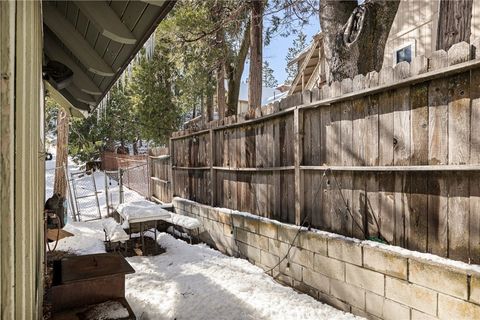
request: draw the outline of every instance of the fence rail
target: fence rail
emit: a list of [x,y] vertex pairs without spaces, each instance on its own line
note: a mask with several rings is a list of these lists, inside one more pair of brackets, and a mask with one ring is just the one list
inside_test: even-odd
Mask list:
[[152,174],[163,197],[168,187],[172,194],[207,204],[240,210],[290,223],[301,224],[308,221],[313,227],[359,238],[379,238],[387,243],[465,261],[480,262],[480,134],[480,62],[475,46],[459,42],[447,52],[437,51],[428,59],[422,56],[414,58],[411,64],[405,62],[374,72],[290,97],[263,109],[260,117],[248,120],[240,116],[233,116],[220,121],[214,121],[196,131],[188,130],[175,133],[170,140],[171,176],[165,159]]

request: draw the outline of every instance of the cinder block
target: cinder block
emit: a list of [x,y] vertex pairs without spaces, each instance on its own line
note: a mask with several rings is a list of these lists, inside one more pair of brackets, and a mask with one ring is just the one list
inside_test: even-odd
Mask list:
[[327,255],[327,239],[319,234],[314,232],[303,231],[299,233],[298,239],[299,243],[298,246],[318,254]]
[[273,254],[283,258],[287,253],[289,246],[289,245],[285,243],[275,239],[269,238],[269,252]]
[[205,218],[209,218],[209,211],[211,210],[210,208],[205,206],[201,206],[199,209],[199,214],[200,216]]
[[317,289],[322,292],[327,293],[329,292],[330,280],[329,278],[321,274],[309,269],[305,268],[303,268],[303,282],[308,285],[312,287]]
[[339,299],[348,303],[352,306],[356,307],[360,309],[365,310],[365,291],[362,289],[344,282],[332,279],[330,281],[330,294]]
[[[285,260],[281,261],[279,266],[280,268],[280,272],[298,281],[302,281],[302,275],[303,267],[293,262],[287,260],[287,259],[283,259]],[[280,259],[282,258],[281,256]]]
[[473,274],[472,274],[470,282],[470,301],[472,301],[478,304],[480,304],[480,274],[475,273]]
[[386,320],[409,319],[410,315],[410,312],[408,307],[388,299],[386,299],[382,296],[366,291],[366,310],[368,313],[383,319]]
[[349,264],[346,264],[346,273],[345,271],[346,278],[346,282],[383,296],[384,294],[384,275],[380,273]]
[[191,206],[191,213],[198,216],[199,214],[199,205],[195,203],[192,203]]
[[253,247],[250,246],[244,243],[238,242],[238,246],[241,257],[247,258],[249,261],[260,262],[260,249]]
[[243,228],[244,226],[244,219],[243,215],[236,214],[232,214],[233,226],[237,228]]
[[184,209],[184,205],[183,203],[180,199],[176,198],[175,197],[172,201],[172,204],[175,210],[181,209],[182,210]]
[[268,251],[269,249],[269,238],[253,233],[249,232],[247,232],[248,243],[251,247],[252,246],[256,247],[265,251]]
[[431,290],[414,284],[409,284],[408,282],[387,276],[386,275],[385,293],[387,298],[401,303],[431,315],[436,315],[437,309],[437,292]]
[[480,319],[480,306],[458,299],[440,293],[438,299],[439,308],[438,311],[438,318],[441,319]]
[[234,233],[234,235],[238,241],[240,241],[247,244],[248,242],[248,238],[249,232],[243,229],[236,229]]
[[346,312],[350,312],[351,308],[350,305],[328,294],[323,293],[319,292],[318,299],[320,301],[327,304],[332,306],[338,309]]
[[314,270],[331,278],[344,281],[345,277],[345,263],[342,261],[330,258],[324,256],[319,254],[314,254]]
[[276,239],[278,234],[278,225],[275,223],[268,221],[261,220],[260,222],[259,220],[259,234],[274,239]]
[[328,256],[333,258],[357,265],[362,266],[362,248],[360,244],[352,240],[340,238],[332,238],[328,240]]
[[433,316],[427,314],[414,309],[411,309],[411,320],[434,320],[438,319],[437,317]]
[[229,236],[232,237],[233,235],[233,227],[232,229],[231,225],[227,224],[223,224],[223,231],[225,236]]
[[214,222],[216,221],[211,220],[210,226],[210,232],[209,232],[213,239],[221,239],[224,237],[223,224],[219,222]]
[[260,263],[270,268],[272,268],[278,265],[279,261],[279,257],[276,256],[266,251],[262,250],[260,250]]
[[221,211],[217,211],[217,220],[225,224],[231,224],[232,222],[231,215],[227,213]]
[[307,294],[316,299],[318,299],[318,290],[305,284],[305,283],[298,281],[297,282],[294,278],[293,283],[293,287],[299,291],[303,293]]
[[212,220],[216,221],[220,220],[218,218],[218,209],[216,208],[209,208],[208,213],[208,218]]
[[289,286],[291,287],[293,283],[293,279],[283,274],[279,274],[275,276],[274,279],[275,280],[280,283],[284,285]]
[[[294,226],[282,225],[278,225],[278,240],[290,244],[292,244],[294,239],[295,239],[296,234],[298,233],[299,227]],[[298,244],[298,236],[294,244]]]
[[355,307],[351,307],[351,311],[350,312],[354,315],[359,317],[363,317],[363,318],[371,320],[383,320],[379,318],[370,314],[363,310],[359,309]]
[[251,232],[258,233],[259,225],[259,220],[254,218],[246,217],[244,217],[244,229],[245,229]]
[[314,253],[310,251],[296,247],[292,247],[289,253],[289,258],[290,260],[307,268],[313,269]]
[[408,266],[407,258],[400,256],[392,252],[387,251],[372,247],[364,246],[363,249],[363,262],[364,266],[371,269],[391,276],[406,280],[408,275],[407,274]]
[[463,299],[468,299],[467,277],[466,273],[443,266],[435,265],[429,262],[425,262],[414,259],[409,259],[409,281],[437,291]]

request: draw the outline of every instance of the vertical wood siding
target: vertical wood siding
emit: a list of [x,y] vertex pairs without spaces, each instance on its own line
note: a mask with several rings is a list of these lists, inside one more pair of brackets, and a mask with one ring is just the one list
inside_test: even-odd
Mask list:
[[1,184],[1,243],[0,247],[1,271],[0,281],[1,291],[1,319],[35,319],[40,317],[43,294],[43,213],[44,189],[44,164],[42,128],[43,98],[41,83],[42,45],[41,1],[2,1],[0,5],[1,43],[1,72],[2,78],[1,103],[1,163],[0,170]]

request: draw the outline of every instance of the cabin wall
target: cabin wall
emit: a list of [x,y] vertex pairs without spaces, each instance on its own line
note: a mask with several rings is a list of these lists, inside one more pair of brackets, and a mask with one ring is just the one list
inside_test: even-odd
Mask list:
[[42,38],[41,1],[0,1],[0,70],[2,84],[0,94],[1,105],[0,114],[0,204],[0,288],[1,296],[0,313],[3,319],[40,319],[43,294],[43,213],[44,191],[43,92],[41,72],[42,62]]

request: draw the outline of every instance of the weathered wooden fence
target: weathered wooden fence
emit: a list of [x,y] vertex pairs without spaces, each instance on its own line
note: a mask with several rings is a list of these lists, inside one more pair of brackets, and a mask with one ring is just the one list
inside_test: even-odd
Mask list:
[[172,197],[171,186],[171,172],[170,155],[162,155],[160,156],[149,156],[150,180],[150,189],[149,193],[151,197],[160,202],[166,203],[167,202],[171,202]]
[[416,57],[410,65],[406,62],[374,72],[290,97],[263,109],[257,118],[248,120],[240,116],[209,123],[195,132],[187,131],[177,132],[171,139],[170,147],[172,171],[171,187],[173,194],[207,204],[240,210],[290,223],[309,224],[313,227],[359,238],[377,237],[391,244],[461,260],[480,262],[480,61],[475,46],[460,42],[447,52],[437,51],[430,58]]

